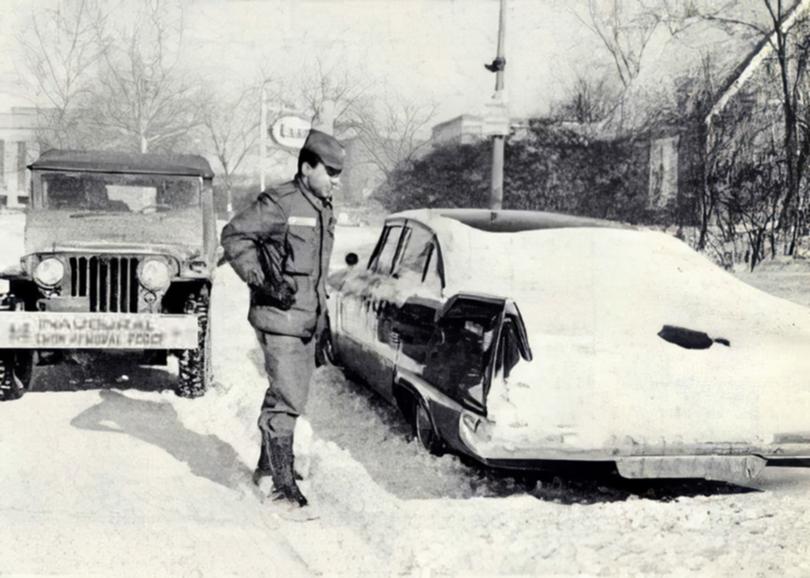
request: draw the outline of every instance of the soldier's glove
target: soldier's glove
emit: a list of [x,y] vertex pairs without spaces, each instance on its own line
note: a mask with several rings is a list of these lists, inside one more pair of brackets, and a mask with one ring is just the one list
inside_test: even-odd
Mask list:
[[298,289],[284,278],[282,278],[275,289],[276,297],[278,301],[278,308],[282,310],[289,310],[295,302],[295,294]]
[[281,310],[289,310],[295,302],[295,294],[297,289],[294,283],[283,277],[277,280],[271,279],[265,279],[264,283],[260,285],[251,285],[255,298],[255,304],[260,305],[269,305]]
[[274,243],[258,243],[257,248],[262,282],[254,285],[255,292],[262,304],[272,306],[282,310],[289,310],[295,302],[295,294],[298,290],[294,279],[284,275],[284,263],[287,253]]

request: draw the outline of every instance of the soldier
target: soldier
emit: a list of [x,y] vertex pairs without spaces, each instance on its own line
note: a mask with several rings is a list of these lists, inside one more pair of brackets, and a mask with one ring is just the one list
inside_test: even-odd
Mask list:
[[331,202],[332,191],[339,183],[345,152],[339,141],[326,133],[312,129],[299,155],[297,173],[293,181],[261,193],[250,206],[235,216],[222,231],[221,242],[227,259],[238,275],[250,288],[250,307],[248,319],[254,329],[263,352],[269,381],[258,422],[262,438],[260,455],[253,481],[258,484],[262,477],[271,474],[277,498],[304,507],[307,503],[296,482],[293,464],[293,436],[296,418],[304,412],[315,361],[315,346],[318,335],[326,326],[326,300],[325,283],[334,237],[334,220]]

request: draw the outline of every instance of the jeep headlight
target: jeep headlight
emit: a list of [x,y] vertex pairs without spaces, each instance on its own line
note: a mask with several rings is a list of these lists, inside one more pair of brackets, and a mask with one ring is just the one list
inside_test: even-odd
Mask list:
[[164,261],[156,259],[149,259],[142,262],[139,269],[138,274],[139,281],[143,287],[151,291],[161,291],[167,289],[170,284],[171,275],[168,266]]
[[63,279],[65,271],[65,267],[63,263],[60,259],[54,257],[50,257],[42,260],[36,267],[33,274],[34,280],[41,286],[47,288],[52,288],[59,284]]

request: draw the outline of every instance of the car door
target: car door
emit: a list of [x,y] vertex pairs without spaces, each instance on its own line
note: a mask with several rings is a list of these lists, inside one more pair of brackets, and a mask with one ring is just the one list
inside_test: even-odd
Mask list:
[[421,376],[403,369],[398,374],[398,382],[416,390],[426,404],[431,420],[440,436],[452,447],[458,447],[458,423],[464,410],[487,416],[487,397],[494,379],[504,379],[520,359],[531,360],[532,354],[529,346],[523,321],[517,306],[509,299],[466,293],[461,293],[448,298],[439,311],[426,347]]
[[417,222],[409,222],[406,227],[405,240],[393,273],[400,297],[393,312],[391,343],[396,349],[396,365],[411,371],[420,372],[425,360],[428,342],[434,328],[436,313],[442,304],[443,280],[440,267],[440,255],[435,234],[427,227]]
[[448,300],[440,312],[427,346],[423,378],[439,394],[433,401],[438,402],[443,396],[455,402],[444,407],[432,406],[431,411],[438,414],[447,409],[457,410],[461,406],[485,415],[487,398],[494,372],[508,373],[520,358],[531,360],[532,354],[521,315],[514,302],[508,299],[472,294],[458,294]]
[[[494,354],[506,313],[506,299],[461,294],[450,298],[441,311],[428,343],[425,361],[424,380],[444,396],[469,409],[486,414],[486,396],[493,369]],[[442,408],[432,407],[431,412],[440,412]]]
[[340,343],[341,355],[347,367],[385,396],[390,396],[391,382],[393,375],[393,358],[388,341],[391,326],[385,322],[388,313],[386,308],[390,298],[393,266],[399,250],[404,228],[404,221],[387,222],[366,270],[358,280],[357,287],[349,291],[342,291],[340,307],[341,329],[343,338]]

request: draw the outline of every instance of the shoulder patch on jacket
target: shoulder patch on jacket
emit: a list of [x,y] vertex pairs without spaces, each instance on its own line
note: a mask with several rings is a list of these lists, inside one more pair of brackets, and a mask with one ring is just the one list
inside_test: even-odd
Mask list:
[[298,226],[317,227],[317,221],[315,217],[296,216],[290,215],[287,220],[288,225]]

